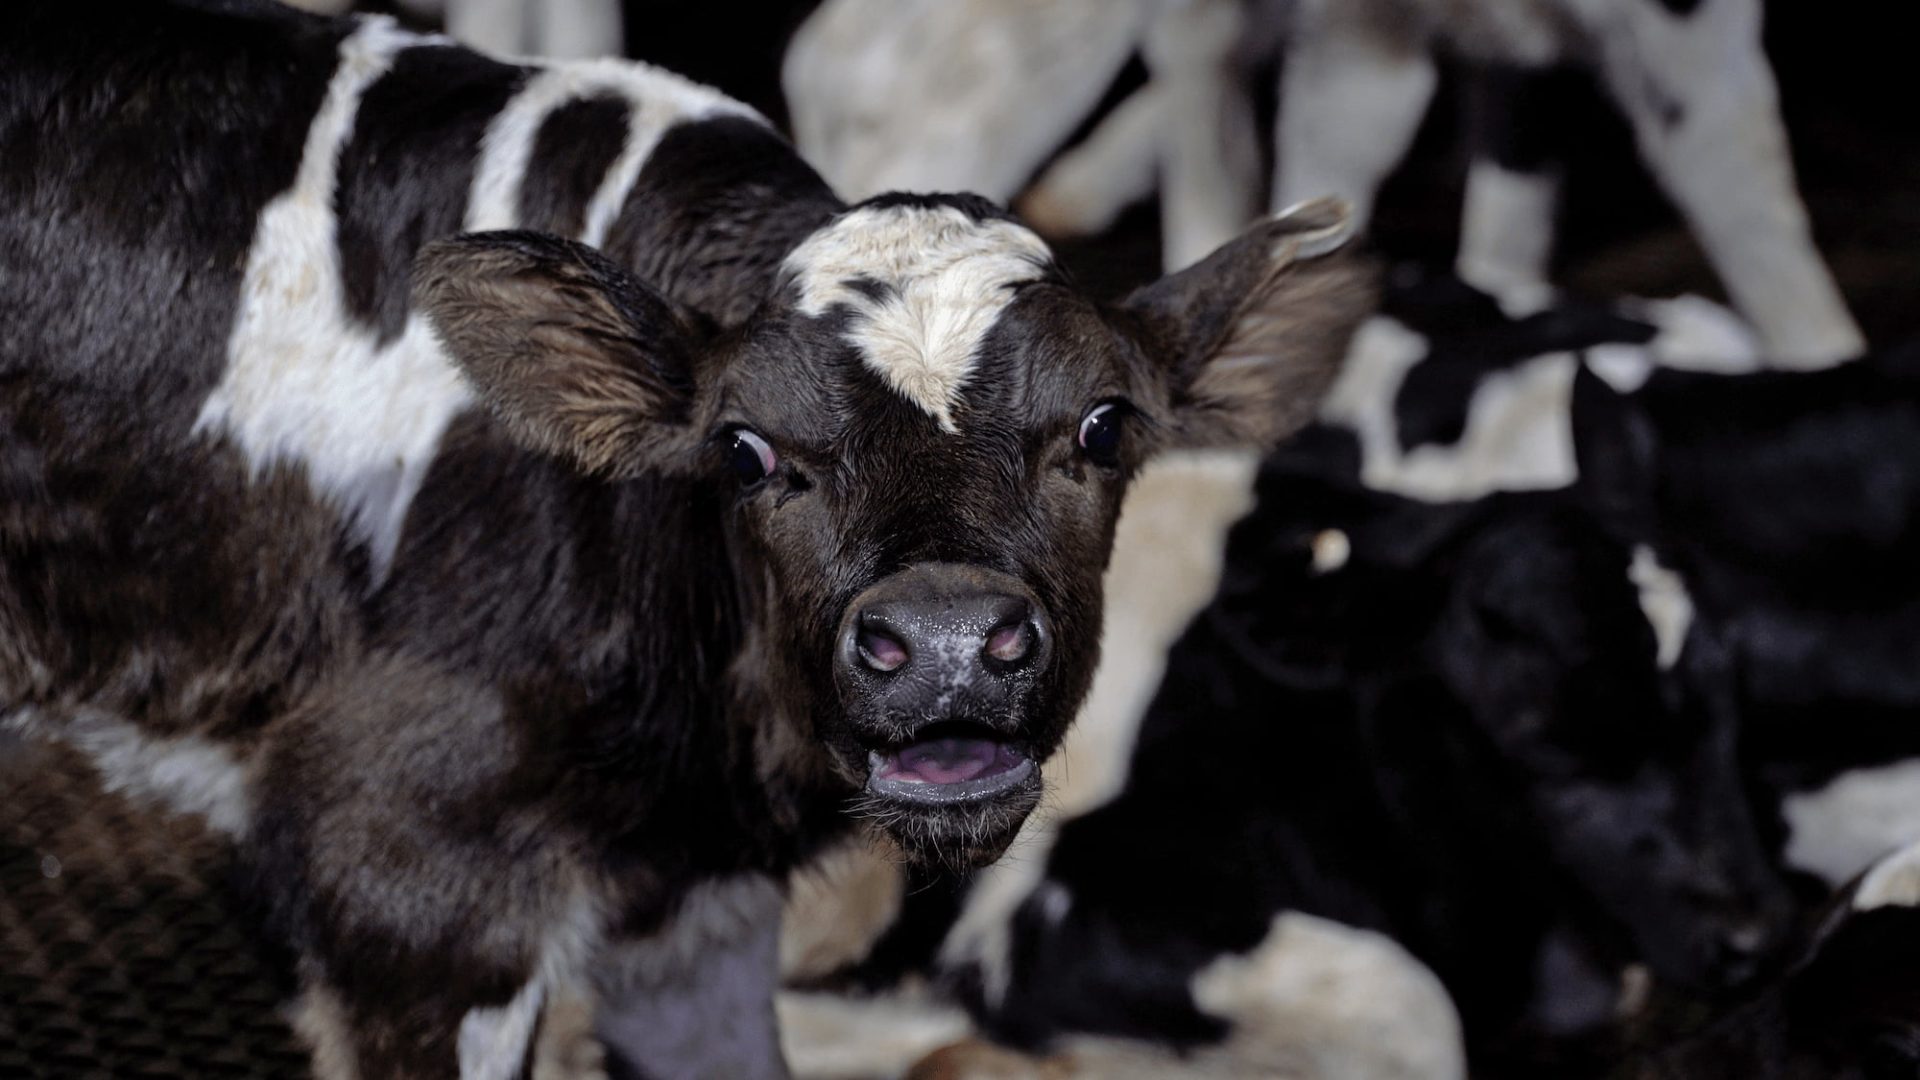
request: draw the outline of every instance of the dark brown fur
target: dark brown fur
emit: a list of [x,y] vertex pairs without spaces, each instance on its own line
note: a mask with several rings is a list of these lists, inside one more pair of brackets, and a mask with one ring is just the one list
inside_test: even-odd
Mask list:
[[[1085,691],[1097,654],[1101,573],[1128,476],[1163,446],[1279,436],[1329,376],[1367,300],[1363,289],[1294,290],[1315,275],[1276,272],[1297,254],[1269,237],[1120,311],[1102,310],[1051,274],[1021,288],[986,339],[951,435],[879,381],[845,338],[849,312],[802,316],[776,268],[837,206],[799,160],[750,119],[685,124],[660,142],[601,253],[537,233],[488,234],[425,247],[412,296],[485,404],[451,420],[383,574],[333,498],[295,457],[258,469],[229,440],[191,425],[215,382],[236,309],[230,282],[194,307],[168,281],[246,252],[250,216],[215,229],[163,221],[127,251],[128,206],[95,193],[129,148],[178,170],[182,196],[218,205],[244,191],[254,209],[282,187],[299,148],[276,144],[267,163],[173,123],[164,107],[273,42],[295,39],[326,61],[343,26],[235,3],[85,3],[0,15],[1,145],[39,148],[0,160],[0,204],[0,306],[33,314],[0,338],[0,725],[118,759],[130,792],[224,815],[242,857],[245,894],[300,957],[307,1033],[333,1065],[385,1076],[449,1076],[462,1019],[503,1006],[531,980],[583,980],[607,946],[627,941],[656,994],[734,1003],[741,986],[702,986],[701,957],[727,948],[744,917],[713,922],[731,888],[748,897],[846,827],[868,770],[857,705],[833,675],[834,641],[853,597],[905,567],[935,561],[1008,576],[1045,606],[1054,648],[996,724],[1035,759],[1052,751]],[[892,823],[920,858],[976,861],[1002,848],[1037,795],[1037,784],[1005,797],[910,814]],[[119,26],[97,93],[63,111],[33,107],[63,55],[91,56],[93,24]],[[1125,403],[1130,428],[1117,464],[1093,462],[1074,443],[1080,419],[1098,402]],[[460,197],[469,170],[426,131],[414,183],[434,188],[419,204]],[[264,98],[254,79],[212,80],[221,90],[191,94],[196,115],[241,123]],[[745,426],[779,449],[776,475],[744,484],[728,471],[728,435]],[[269,117],[273,129],[305,126],[328,68],[288,64],[305,96]],[[754,1076],[767,1048],[713,1046],[710,1073]],[[409,254],[437,238],[395,231],[355,250]],[[47,295],[75,262],[96,267],[85,294]],[[445,49],[434,63],[497,79],[492,63]],[[186,796],[144,766],[189,762]],[[915,197],[975,214],[998,213],[974,198]],[[1272,334],[1278,311],[1300,311],[1299,330]],[[413,145],[397,131],[384,152],[404,159]],[[1231,378],[1210,365],[1233,342]]]

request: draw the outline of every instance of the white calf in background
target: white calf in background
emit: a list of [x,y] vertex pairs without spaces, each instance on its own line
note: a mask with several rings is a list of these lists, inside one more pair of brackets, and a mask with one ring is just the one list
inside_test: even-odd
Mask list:
[[[1002,859],[979,872],[941,949],[940,967],[978,970],[990,995],[1006,978],[1012,914],[1042,881],[1059,826],[1106,803],[1122,791],[1141,719],[1161,680],[1168,650],[1219,585],[1227,530],[1253,507],[1254,454],[1166,454],[1142,472],[1129,491],[1104,584],[1107,599],[1100,665],[1093,687],[1060,752],[1045,765],[1052,793]],[[1356,334],[1341,377],[1321,409],[1321,424],[1357,435],[1365,483],[1380,490],[1434,501],[1470,499],[1502,490],[1562,488],[1575,480],[1567,407],[1576,368],[1583,362],[1626,388],[1657,366],[1752,368],[1754,347],[1730,312],[1695,297],[1623,305],[1621,313],[1647,324],[1644,344],[1617,342],[1533,356],[1485,377],[1472,391],[1467,428],[1457,442],[1403,450],[1394,401],[1410,372],[1435,358],[1442,343],[1399,319],[1376,315]],[[1458,1052],[1458,1019],[1426,966],[1379,935],[1301,916],[1297,933],[1276,933],[1238,972],[1314,972],[1325,1000],[1316,1005],[1279,982],[1211,980],[1203,1004],[1234,1024],[1235,1037],[1178,1073],[1173,1059],[1143,1044],[1113,1039],[1079,1039],[1035,1076],[1253,1075],[1255,1066],[1291,1053],[1303,1076],[1420,1075],[1394,1072],[1396,1061],[1445,1061]],[[788,992],[780,1003],[788,1056],[800,1077],[901,1075],[916,1057],[972,1029],[959,1008],[924,994],[855,1001],[829,994]],[[795,879],[783,936],[783,969],[790,979],[812,979],[862,959],[899,913],[904,878],[883,847],[858,845]],[[1031,1059],[999,1060],[972,1043],[963,1054],[937,1060],[951,1075],[1030,1075]]]
[[[581,59],[624,54],[622,10],[619,0],[397,0],[401,7],[416,18],[442,20],[447,33],[462,43],[498,56],[542,56],[557,59]],[[281,0],[289,5],[324,15],[341,15],[355,8],[355,0]]]
[[[1422,0],[1299,0],[1292,13],[1281,94],[1273,196],[1277,204],[1328,190],[1354,199],[1364,221],[1373,192],[1406,151],[1434,90],[1436,52],[1450,52],[1479,63],[1542,69],[1566,63],[1592,69],[1630,123],[1643,159],[1695,232],[1741,313],[1756,325],[1769,358],[1793,365],[1855,356],[1864,344],[1812,242],[1807,215],[1797,195],[1776,86],[1761,43],[1761,0],[1537,0],[1499,4]],[[1470,175],[1460,269],[1469,280],[1502,291],[1545,283],[1556,181],[1549,172],[1526,176],[1480,161]]]
[[446,32],[467,45],[495,54],[577,59],[624,54],[622,14],[620,0],[400,0],[404,7],[421,14],[443,7]]
[[849,194],[948,187],[954,184],[1002,202],[1008,201],[1091,110],[1134,50],[1149,17],[1149,0],[827,0],[797,32],[786,54],[782,75],[796,146],[837,190]]
[[[1643,159],[1698,237],[1740,312],[1757,327],[1765,356],[1783,366],[1807,366],[1857,355],[1864,343],[1816,249],[1795,183],[1773,75],[1761,47],[1761,0],[1147,0],[885,4],[877,0],[828,0],[789,50],[785,79],[799,147],[836,185],[853,194],[945,173],[993,197],[1011,198],[1085,115],[1134,48],[1141,51],[1152,80],[1042,175],[1021,205],[1035,223],[1061,234],[1096,230],[1160,182],[1166,265],[1182,266],[1233,233],[1259,205],[1256,139],[1247,87],[1250,61],[1284,39],[1272,208],[1325,192],[1344,195],[1366,220],[1380,183],[1404,156],[1434,94],[1440,54],[1524,75],[1568,66],[1592,70],[1632,126]],[[1522,169],[1483,158],[1470,169],[1458,266],[1462,276],[1524,311],[1544,304],[1559,179],[1551,167]]]

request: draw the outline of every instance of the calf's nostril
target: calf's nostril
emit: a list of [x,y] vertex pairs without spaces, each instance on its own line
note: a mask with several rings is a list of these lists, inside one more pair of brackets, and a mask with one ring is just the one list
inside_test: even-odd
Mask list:
[[910,656],[903,642],[889,634],[870,626],[862,626],[857,639],[861,659],[867,667],[880,672],[891,672],[905,664]]
[[1026,658],[1032,647],[1032,635],[1025,620],[1017,623],[1000,627],[989,633],[984,650],[987,655],[1004,663],[1014,663]]

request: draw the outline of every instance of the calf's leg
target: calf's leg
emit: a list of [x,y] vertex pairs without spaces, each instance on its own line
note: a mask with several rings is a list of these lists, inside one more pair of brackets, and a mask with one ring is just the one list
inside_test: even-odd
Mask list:
[[1631,123],[1643,157],[1694,230],[1739,311],[1756,326],[1770,360],[1784,367],[1815,366],[1861,353],[1865,344],[1814,244],[1808,217],[1797,191],[1775,83],[1762,48],[1760,0],[1707,0],[1687,13],[1676,13],[1650,1],[1623,5],[1617,16],[1595,29],[1605,84]]
[[1369,0],[1339,0],[1332,2],[1301,4],[1286,51],[1276,129],[1276,169],[1271,203],[1276,210],[1319,195],[1335,194],[1351,202],[1355,228],[1366,227],[1377,188],[1408,151],[1436,88],[1437,70],[1425,33],[1397,16],[1391,5]]

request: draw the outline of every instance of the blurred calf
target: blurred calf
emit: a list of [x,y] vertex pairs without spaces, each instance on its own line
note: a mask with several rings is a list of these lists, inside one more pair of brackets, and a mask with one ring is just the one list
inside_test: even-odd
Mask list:
[[1437,54],[1460,55],[1483,73],[1485,138],[1469,175],[1459,269],[1519,311],[1544,305],[1558,192],[1557,164],[1541,145],[1557,124],[1536,102],[1556,68],[1592,71],[1631,124],[1643,159],[1696,233],[1742,314],[1756,325],[1768,359],[1794,367],[1858,355],[1864,343],[1816,249],[1797,191],[1773,76],[1761,45],[1761,0],[1537,0],[1461,3],[1438,0],[1047,0],[1043,3],[828,0],[792,44],[784,73],[799,147],[847,195],[889,187],[956,186],[1010,200],[1081,123],[1133,51],[1144,59],[1152,81],[1042,175],[1021,205],[1038,226],[1064,232],[1098,229],[1121,207],[1161,185],[1165,263],[1181,267],[1235,233],[1260,204],[1259,145],[1248,88],[1259,60],[1283,55],[1271,208],[1330,192],[1348,198],[1366,219],[1376,191],[1410,146],[1438,83]]

